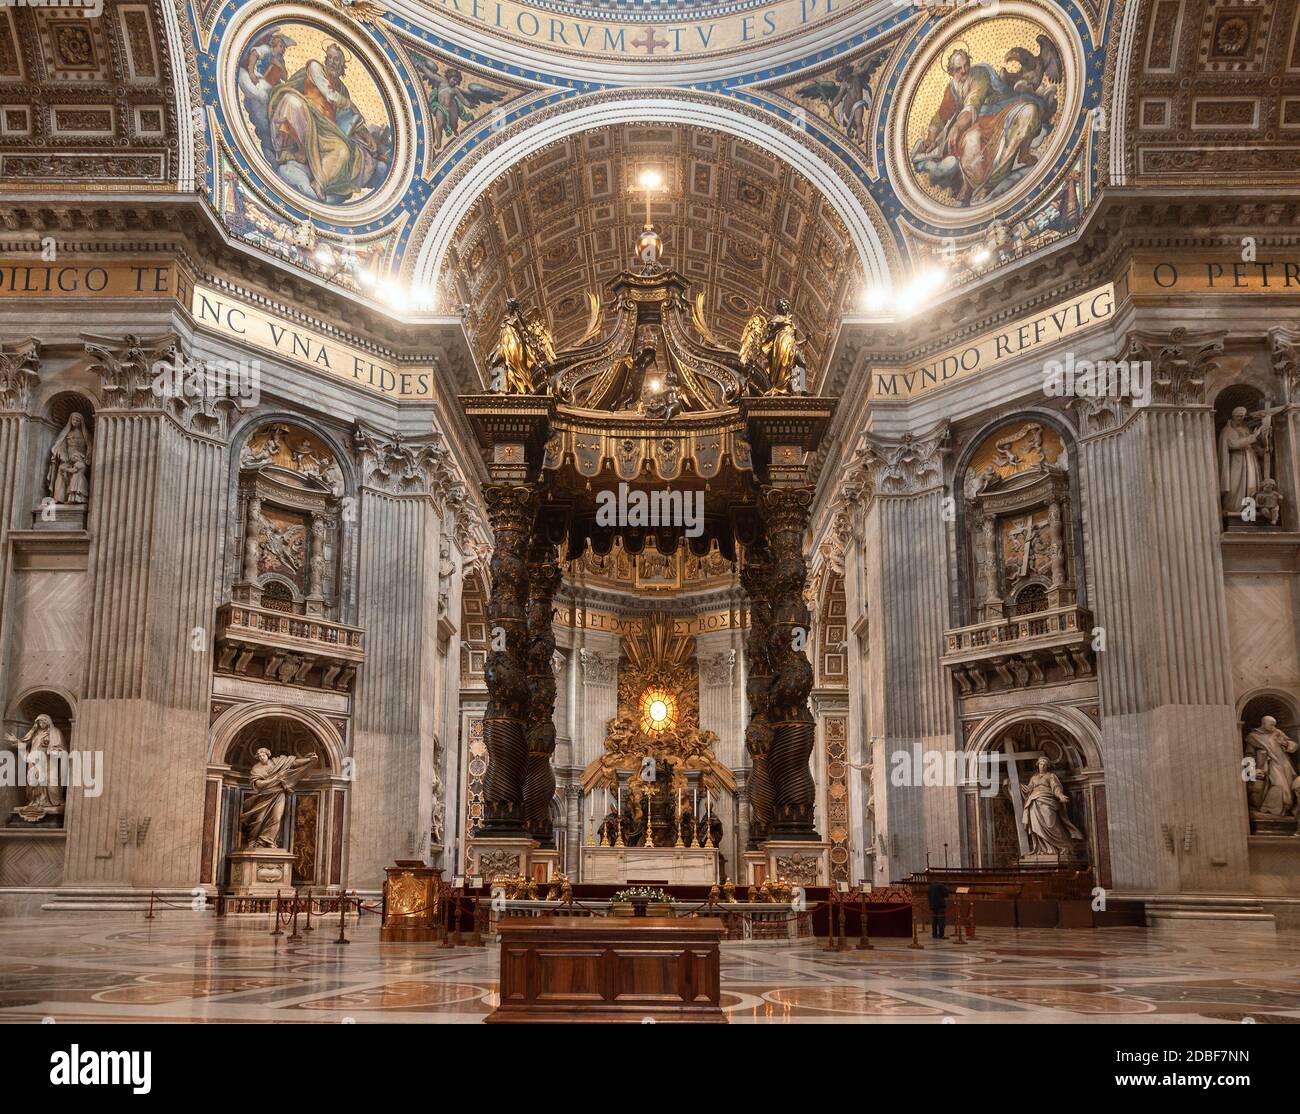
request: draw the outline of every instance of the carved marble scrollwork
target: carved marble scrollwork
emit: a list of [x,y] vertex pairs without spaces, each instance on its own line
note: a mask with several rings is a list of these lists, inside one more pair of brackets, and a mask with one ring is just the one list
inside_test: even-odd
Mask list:
[[237,377],[251,374],[233,361],[202,362],[189,357],[175,332],[146,337],[126,333],[121,339],[83,334],[84,349],[93,361],[90,367],[101,376],[105,408],[126,410],[157,409],[170,415],[182,428],[211,437],[226,437],[240,408],[240,399],[247,396],[256,384],[241,383]]
[[729,686],[733,681],[736,652],[732,650],[714,655],[701,657],[698,659],[700,679],[702,683],[712,686]]
[[603,655],[599,652],[583,649],[580,653],[580,659],[583,667],[585,683],[595,685],[614,685],[617,677],[618,658],[611,655]]
[[28,338],[11,345],[0,346],[0,412],[26,413],[34,389],[40,382],[40,344],[34,339]]
[[388,436],[366,428],[358,423],[354,429],[354,445],[361,463],[362,484],[393,494],[432,495],[442,500],[463,486],[463,479],[455,471],[441,434],[436,432],[417,438],[407,438],[399,433]]
[[523,788],[528,756],[525,722],[529,704],[528,635],[526,618],[527,578],[527,550],[537,510],[537,494],[531,486],[507,484],[487,484],[483,490],[495,542],[491,563],[491,584],[488,611],[489,650],[485,669],[488,691],[484,730],[489,763],[484,790],[485,818],[480,834],[524,836]]
[[806,652],[811,618],[803,595],[808,573],[802,547],[812,499],[811,489],[766,487],[761,490],[760,505],[772,558],[770,578],[771,628],[767,644],[771,678],[768,693],[768,714],[773,733],[767,766],[774,797],[770,835],[788,838],[817,838],[813,828],[815,785],[808,767],[814,744],[815,722],[807,702],[813,686],[813,669]]
[[1284,327],[1275,327],[1269,331],[1270,353],[1272,367],[1282,386],[1282,399],[1289,404],[1300,404],[1300,332]]
[[1206,401],[1205,381],[1218,367],[1215,358],[1223,352],[1226,333],[1222,331],[1191,333],[1180,326],[1168,334],[1135,331],[1129,337],[1127,360],[1150,362],[1152,400],[1159,403],[1182,406],[1199,405]]
[[863,469],[876,495],[913,495],[943,484],[943,458],[949,444],[949,423],[945,420],[921,435],[905,434],[897,440],[867,436],[860,451],[859,466]]

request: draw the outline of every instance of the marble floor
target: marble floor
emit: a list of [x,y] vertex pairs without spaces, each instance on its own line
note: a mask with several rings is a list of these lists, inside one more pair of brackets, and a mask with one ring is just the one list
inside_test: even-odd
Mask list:
[[[902,940],[877,940],[874,952],[826,953],[818,943],[723,945],[722,1000],[731,1022],[1112,1022],[1300,1022],[1300,935],[1254,936],[1204,930],[1177,935],[1132,928],[1097,931],[984,930],[968,945],[925,939],[925,950],[910,950]],[[493,947],[441,950],[431,945],[380,945],[374,917],[349,930],[350,946],[336,946],[332,924],[293,944],[259,924],[173,917],[146,922],[141,913],[113,917],[85,915],[0,920],[0,1022],[78,1021],[477,1022],[495,1007],[497,955]]]

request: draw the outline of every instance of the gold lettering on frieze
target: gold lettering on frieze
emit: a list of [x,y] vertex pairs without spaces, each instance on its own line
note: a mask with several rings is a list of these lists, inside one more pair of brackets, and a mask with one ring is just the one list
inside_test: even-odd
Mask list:
[[0,261],[0,298],[66,298],[71,297],[112,298],[141,297],[164,298],[177,296],[177,268],[174,262],[140,260],[130,264],[123,263],[101,264],[85,262],[43,262],[27,259]]
[[1031,317],[982,334],[962,345],[951,348],[924,362],[900,369],[871,369],[870,397],[880,399],[908,399],[1011,362],[1096,326],[1114,316],[1116,305],[1115,283],[1107,283]]
[[1300,295],[1300,257],[1244,260],[1240,256],[1218,256],[1212,257],[1136,257],[1126,273],[1127,290],[1134,295],[1207,294],[1284,294]]
[[431,367],[399,367],[378,355],[325,334],[275,316],[256,306],[204,285],[194,285],[189,311],[199,326],[278,357],[335,377],[356,386],[401,400],[432,400],[434,396],[434,373]]

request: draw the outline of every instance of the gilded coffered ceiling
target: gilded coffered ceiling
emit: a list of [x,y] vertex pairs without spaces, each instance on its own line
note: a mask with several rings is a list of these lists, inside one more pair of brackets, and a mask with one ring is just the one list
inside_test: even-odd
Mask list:
[[863,284],[857,255],[842,222],[820,192],[779,157],[743,140],[703,129],[643,125],[603,128],[568,137],[517,163],[483,193],[455,237],[443,278],[443,299],[470,306],[467,323],[480,358],[490,348],[508,296],[542,307],[562,344],[579,338],[589,319],[588,291],[607,299],[605,286],[632,263],[632,253],[645,216],[645,192],[636,186],[643,170],[661,173],[665,185],[651,194],[651,214],[665,241],[665,263],[681,272],[706,299],[706,313],[716,334],[734,345],[752,308],[788,297],[809,339],[810,368],[820,368],[846,302]]
[[177,160],[174,115],[176,74],[160,33],[162,11],[154,2],[109,2],[92,6],[0,4],[0,187],[29,189],[33,183],[66,183],[98,190],[111,187],[135,189],[163,186],[175,178]]
[[1126,117],[1125,177],[1129,183],[1165,185],[1236,181],[1260,185],[1294,183],[1300,170],[1300,0],[1146,0],[1140,11]]

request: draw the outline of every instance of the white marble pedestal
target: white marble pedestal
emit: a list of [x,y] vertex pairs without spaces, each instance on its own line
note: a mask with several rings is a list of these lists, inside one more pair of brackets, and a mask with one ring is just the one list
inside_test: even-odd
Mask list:
[[274,896],[277,892],[292,891],[292,870],[295,856],[291,851],[275,848],[254,848],[233,852],[229,855],[231,892],[237,896]]
[[802,886],[827,886],[830,882],[829,858],[830,842],[768,840],[761,845],[767,857],[767,877],[776,880],[788,881]]
[[722,881],[719,875],[720,851],[713,848],[617,848],[583,847],[581,882],[595,884],[626,884],[631,881],[670,885],[713,885]]

